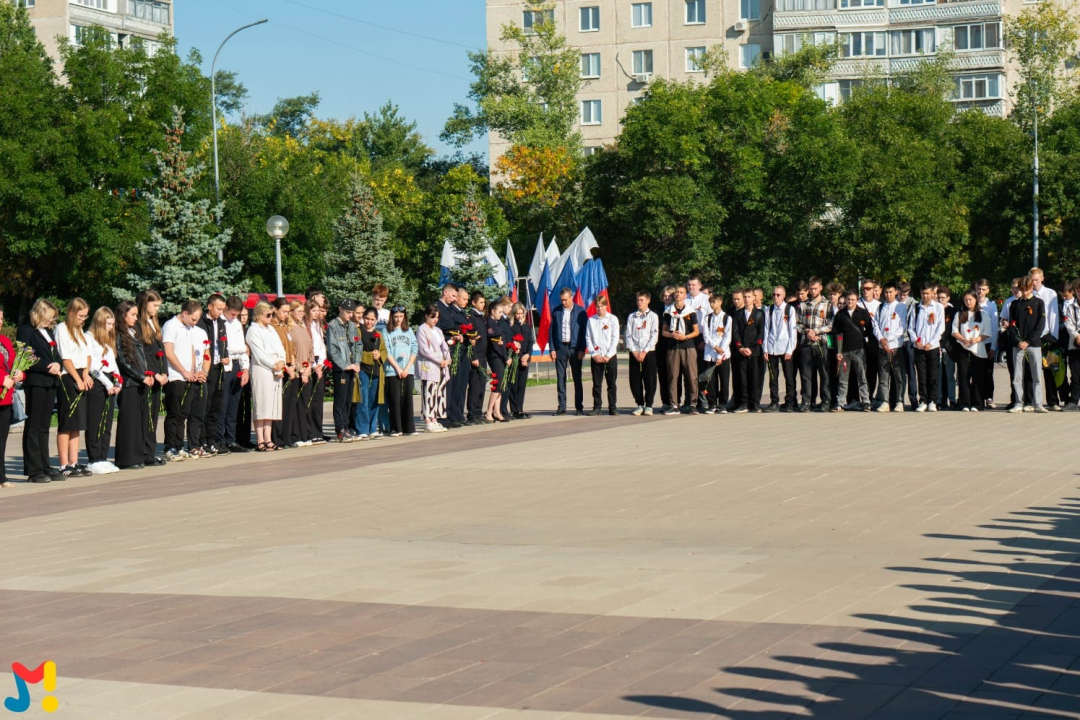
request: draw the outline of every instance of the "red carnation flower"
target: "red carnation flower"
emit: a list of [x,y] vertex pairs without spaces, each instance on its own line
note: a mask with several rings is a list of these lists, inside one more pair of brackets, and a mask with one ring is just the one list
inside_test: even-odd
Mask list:
[[107,359],[103,359],[102,362],[102,366],[105,367],[109,367],[109,363]]
[[160,359],[164,357],[164,352],[160,351],[159,350],[156,354],[156,356],[159,360]]
[[55,341],[51,341],[47,344],[51,347],[55,348],[57,344]]
[[493,372],[490,374],[493,379],[497,378],[497,374]]
[[210,361],[210,359],[211,359],[209,354],[204,354],[203,358],[205,362],[206,361]]
[[360,340],[359,336],[355,336],[353,341],[354,343],[358,343]]
[[323,366],[326,368],[332,368],[332,362],[328,359],[323,361]]
[[144,376],[147,377],[154,377],[154,375],[153,371],[147,370],[148,371],[144,371]]
[[204,342],[204,346],[208,346],[211,344],[209,340],[205,340]]
[[522,335],[518,334],[514,335],[513,339],[514,341],[519,343],[523,342],[524,339]]
[[382,337],[381,336],[378,332],[374,332],[372,336],[374,340],[378,340]]
[[302,363],[302,366],[305,368],[309,367],[309,362],[306,362],[306,361]]

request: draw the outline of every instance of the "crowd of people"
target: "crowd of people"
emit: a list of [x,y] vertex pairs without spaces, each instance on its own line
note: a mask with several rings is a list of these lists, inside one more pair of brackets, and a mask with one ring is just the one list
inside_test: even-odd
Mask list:
[[[39,299],[16,335],[18,346],[0,335],[0,451],[5,451],[18,383],[24,389],[26,422],[22,435],[24,472],[30,482],[41,483],[241,452],[270,452],[334,441],[347,443],[530,418],[523,407],[535,340],[528,308],[505,297],[489,302],[484,293],[446,284],[414,332],[405,306],[387,307],[388,289],[375,286],[370,307],[341,298],[330,321],[331,304],[319,288],[309,288],[301,300],[259,301],[250,311],[240,298],[213,294],[203,303],[191,300],[161,323],[162,296],[150,289],[114,307],[93,310],[81,297],[70,300],[63,318],[51,301]],[[1004,356],[1012,379],[1009,412],[1077,410],[1080,399],[1080,280],[1064,286],[1061,299],[1037,267],[1015,281],[1000,309],[990,297],[988,281],[980,280],[955,300],[949,288],[926,282],[916,295],[909,284],[863,280],[857,290],[812,278],[789,289],[776,285],[768,305],[763,289],[737,289],[727,299],[695,278],[662,290],[662,315],[651,310],[651,294],[640,291],[623,327],[601,294],[591,314],[575,303],[572,289],[562,289],[546,330],[557,383],[557,415],[567,414],[571,381],[575,413],[586,415],[581,371],[588,357],[592,379],[592,413],[618,414],[619,344],[624,343],[635,415],[653,415],[657,389],[663,414],[833,411],[903,412],[906,400],[916,413],[944,409],[978,412],[994,408],[994,361]],[[334,434],[324,437],[324,397],[332,396]],[[56,449],[59,465],[52,465],[49,438],[53,414],[58,418]],[[159,446],[157,429],[164,406],[164,445]],[[414,389],[420,397],[419,425],[414,417]],[[770,403],[762,405],[766,377]],[[87,463],[79,461],[84,440]],[[9,484],[0,465],[0,484]]]

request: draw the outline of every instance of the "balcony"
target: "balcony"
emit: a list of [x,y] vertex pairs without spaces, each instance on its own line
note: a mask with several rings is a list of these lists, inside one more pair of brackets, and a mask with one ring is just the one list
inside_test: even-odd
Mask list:
[[[947,2],[909,6],[902,6],[860,9],[837,9],[835,0],[791,0],[786,4],[778,3],[774,12],[774,27],[776,31],[825,28],[841,30],[858,26],[879,26],[914,23],[927,23],[948,24],[970,20],[989,19],[1003,16],[1004,7],[1002,0],[966,0],[962,2]],[[823,9],[788,11],[780,10],[784,7],[814,7]]]

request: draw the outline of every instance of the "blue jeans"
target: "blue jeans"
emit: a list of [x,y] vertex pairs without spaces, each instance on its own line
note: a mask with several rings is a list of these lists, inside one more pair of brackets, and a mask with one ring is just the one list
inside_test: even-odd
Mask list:
[[356,404],[354,422],[357,432],[362,435],[371,435],[377,432],[379,412],[378,397],[378,377],[373,377],[368,373],[362,370],[359,374],[360,388],[360,402]]

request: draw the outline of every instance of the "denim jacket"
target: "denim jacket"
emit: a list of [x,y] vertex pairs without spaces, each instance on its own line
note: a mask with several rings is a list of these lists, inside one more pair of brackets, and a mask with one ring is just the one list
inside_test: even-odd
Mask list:
[[338,317],[327,324],[327,350],[329,358],[337,370],[342,370],[347,366],[354,363],[354,339],[359,334],[356,324],[350,321],[347,325],[343,324]]

